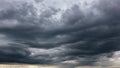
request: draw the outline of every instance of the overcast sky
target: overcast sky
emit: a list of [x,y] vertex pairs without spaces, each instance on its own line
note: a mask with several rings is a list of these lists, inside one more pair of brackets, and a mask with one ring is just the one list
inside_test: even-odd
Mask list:
[[0,0],[0,63],[18,63],[48,65],[57,65],[62,67],[60,68],[74,68],[78,66],[119,66],[120,64],[120,6],[120,0]]

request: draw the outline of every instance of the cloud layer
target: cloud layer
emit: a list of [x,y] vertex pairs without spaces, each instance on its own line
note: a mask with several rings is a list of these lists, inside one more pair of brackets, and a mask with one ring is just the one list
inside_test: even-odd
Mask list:
[[27,1],[21,0],[3,0],[5,1],[0,0],[0,32],[0,63],[18,63],[39,64],[48,64],[52,65],[56,64],[65,65],[70,65],[70,67],[89,65],[93,66],[94,65],[106,66],[109,65],[120,65],[115,63],[117,62],[111,62],[119,58],[119,55],[116,55],[116,52],[119,52],[120,48],[120,31],[119,33],[120,28],[120,24],[119,23],[120,19],[120,15],[119,11],[120,11],[119,5],[120,1],[118,0],[80,0],[76,1],[70,0],[61,0],[59,1],[55,0],[51,0],[50,2],[47,0],[29,0],[31,1],[25,0]]

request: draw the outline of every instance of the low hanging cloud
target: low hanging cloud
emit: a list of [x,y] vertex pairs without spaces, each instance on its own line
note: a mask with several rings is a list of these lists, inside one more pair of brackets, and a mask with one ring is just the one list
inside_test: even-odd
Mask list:
[[[41,1],[35,0],[26,1],[18,0],[12,0],[10,1],[6,0],[4,1],[0,0],[0,7],[0,20],[0,55],[0,63],[23,63],[32,64],[59,65],[67,65],[73,68],[77,66],[91,65],[92,66],[101,65],[99,66],[120,65],[115,63],[117,62],[111,63],[111,59],[115,60],[116,57],[115,53],[119,51],[120,49],[120,31],[119,33],[120,27],[119,21],[120,16],[119,12],[120,8],[118,7],[120,2],[120,1],[116,0],[105,0],[107,1],[101,0],[89,0],[82,1],[84,0],[79,0],[75,2],[72,1],[74,0],[69,0],[74,3],[71,3],[67,0],[66,1],[62,0],[60,2],[55,0],[52,0],[49,4],[48,0],[39,0]],[[109,64],[102,64],[101,62],[106,63],[106,62]],[[60,6],[62,5],[59,3],[64,3],[64,5]],[[56,5],[51,5],[51,4],[55,4]]]

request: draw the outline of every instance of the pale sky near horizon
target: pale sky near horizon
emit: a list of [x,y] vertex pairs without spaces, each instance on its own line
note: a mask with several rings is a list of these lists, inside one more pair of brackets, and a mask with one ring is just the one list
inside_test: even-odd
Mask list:
[[[26,65],[22,64],[24,65],[20,64],[21,65],[13,64],[0,64],[0,67],[3,68],[63,68],[65,67],[56,66],[52,66],[50,65],[51,66],[43,65]],[[74,68],[120,68],[116,66],[109,66],[105,67],[99,66],[79,66]],[[67,68],[68,68],[68,67],[67,66]]]

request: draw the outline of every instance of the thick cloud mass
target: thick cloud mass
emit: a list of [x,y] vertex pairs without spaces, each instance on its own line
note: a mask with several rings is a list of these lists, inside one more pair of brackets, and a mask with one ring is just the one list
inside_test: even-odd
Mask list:
[[[21,0],[10,0],[12,1],[6,0],[0,0],[0,63],[17,63],[38,64],[60,64],[65,65],[63,64],[72,65],[70,67],[74,68],[74,66],[89,65],[117,65],[114,63],[112,63],[113,59],[116,59],[116,51],[119,52],[120,48],[120,25],[119,23],[120,19],[120,15],[119,11],[120,11],[119,5],[120,1],[118,0],[76,0],[78,1],[70,0],[51,0],[49,3],[49,0],[25,0],[27,1]],[[109,64],[104,64],[104,63],[108,63]]]

